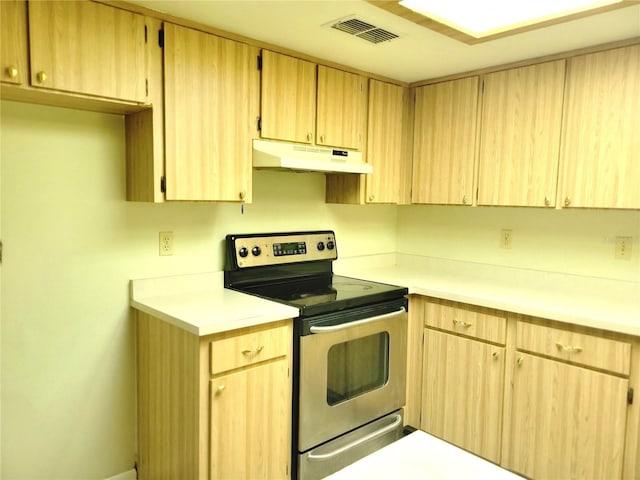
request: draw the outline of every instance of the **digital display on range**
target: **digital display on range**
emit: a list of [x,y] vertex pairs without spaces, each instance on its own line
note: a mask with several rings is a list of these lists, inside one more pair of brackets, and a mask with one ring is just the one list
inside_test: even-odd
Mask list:
[[289,242],[285,243],[273,243],[273,250],[274,256],[286,256],[291,255],[306,254],[306,242]]

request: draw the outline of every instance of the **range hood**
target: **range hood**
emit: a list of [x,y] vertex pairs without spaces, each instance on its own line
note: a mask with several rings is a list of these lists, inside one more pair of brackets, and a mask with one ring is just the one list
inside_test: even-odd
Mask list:
[[257,169],[272,169],[302,172],[344,173],[367,174],[372,173],[373,169],[371,165],[364,163],[361,152],[318,146],[255,139],[253,143],[253,167]]

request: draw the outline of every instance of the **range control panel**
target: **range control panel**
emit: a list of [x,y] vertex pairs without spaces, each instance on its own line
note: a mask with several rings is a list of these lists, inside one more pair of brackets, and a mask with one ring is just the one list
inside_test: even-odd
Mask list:
[[287,234],[232,235],[227,237],[227,242],[232,242],[232,249],[235,255],[235,262],[239,268],[273,265],[320,260],[334,260],[338,257],[334,231],[322,231],[320,232],[307,232]]

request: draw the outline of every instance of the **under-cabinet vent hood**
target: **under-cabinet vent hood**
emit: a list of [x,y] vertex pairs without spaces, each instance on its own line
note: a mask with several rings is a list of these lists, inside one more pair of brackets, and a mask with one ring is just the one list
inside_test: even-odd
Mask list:
[[364,163],[361,152],[335,148],[262,140],[253,140],[253,167],[257,169],[273,169],[303,172],[344,173],[367,174],[372,173],[373,169],[371,165]]

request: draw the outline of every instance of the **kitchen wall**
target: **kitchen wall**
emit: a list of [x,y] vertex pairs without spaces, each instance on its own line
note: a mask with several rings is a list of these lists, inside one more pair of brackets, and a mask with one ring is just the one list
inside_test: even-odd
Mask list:
[[[513,267],[640,282],[640,211],[605,210],[551,209],[487,207],[404,206],[398,208],[398,252],[417,255]],[[632,254],[630,260],[618,260],[614,258],[614,242],[616,236],[632,236]],[[500,233],[502,229],[512,229],[512,249],[500,249]]]
[[[324,204],[324,175],[256,171],[254,175],[254,203],[241,210],[240,205],[203,203],[149,204],[125,202],[124,120],[118,116],[2,101],[0,140],[0,225],[5,254],[1,268],[1,473],[1,479],[101,479],[132,468],[135,460],[135,368],[133,320],[128,305],[128,279],[219,270],[223,268],[222,240],[227,233],[329,228],[335,229],[341,256],[396,252],[397,207],[390,206],[361,207]],[[174,231],[174,256],[158,257],[158,231]]]

